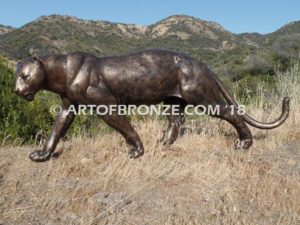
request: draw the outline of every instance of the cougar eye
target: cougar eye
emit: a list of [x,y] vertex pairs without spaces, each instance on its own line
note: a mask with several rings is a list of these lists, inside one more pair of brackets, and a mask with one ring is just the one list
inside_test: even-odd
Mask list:
[[25,80],[31,75],[26,75],[24,74],[20,77],[24,80]]

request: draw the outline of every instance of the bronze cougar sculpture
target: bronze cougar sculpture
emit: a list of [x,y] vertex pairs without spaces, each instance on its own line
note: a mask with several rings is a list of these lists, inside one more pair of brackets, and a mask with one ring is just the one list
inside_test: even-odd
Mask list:
[[[62,102],[62,111],[57,117],[50,135],[42,150],[33,151],[29,156],[31,160],[38,162],[49,160],[55,149],[58,142],[65,134],[75,117],[74,113],[66,113],[70,106],[86,105],[90,104],[103,105],[122,104],[126,105],[155,104],[162,102],[167,105],[180,105],[180,111],[184,112],[186,104],[199,105],[220,105],[220,113],[214,116],[225,120],[234,126],[239,135],[238,147],[246,149],[250,148],[252,144],[252,135],[246,123],[261,129],[272,129],[278,127],[287,119],[289,112],[289,97],[283,98],[282,115],[272,123],[262,123],[255,120],[246,114],[240,115],[236,113],[232,114],[228,105],[234,105],[234,110],[237,110],[238,105],[230,94],[225,89],[215,74],[202,62],[182,53],[162,50],[146,50],[121,56],[109,57],[97,57],[93,55],[84,53],[71,53],[64,55],[49,55],[38,57],[31,57],[23,60],[17,65],[15,91],[17,95],[22,96],[28,101],[32,101],[36,93],[42,89],[54,92],[60,95]],[[128,154],[132,158],[136,158],[144,154],[143,143],[125,115],[114,114],[101,116],[105,122],[120,133],[132,147]],[[184,121],[182,112],[173,116],[172,112],[168,117],[169,124],[163,139],[164,144],[171,144],[176,140],[180,126]]]

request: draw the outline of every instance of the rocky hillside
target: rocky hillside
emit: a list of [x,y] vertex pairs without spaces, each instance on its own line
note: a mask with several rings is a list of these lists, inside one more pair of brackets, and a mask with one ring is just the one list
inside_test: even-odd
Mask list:
[[53,16],[42,17],[0,38],[0,43],[1,53],[12,59],[17,59],[25,57],[28,55],[49,52],[65,52],[78,50],[91,52],[98,55],[113,54],[148,47],[164,47],[179,50],[213,52],[235,49],[238,37],[226,30],[218,24],[213,22],[209,22],[187,16],[172,16],[148,27],[130,24],[111,23],[104,21],[91,21],[83,20],[73,17],[53,15]]
[[169,17],[149,26],[143,26],[131,24],[113,23],[105,21],[99,21],[83,20],[68,16],[53,15],[49,16],[44,16],[18,29],[14,29],[0,26],[0,53],[13,61],[35,54],[56,53],[63,53],[71,51],[83,51],[92,53],[98,55],[109,55],[125,53],[131,51],[149,48],[165,48],[185,52],[204,61],[214,68],[226,75],[227,73],[236,76],[258,65],[252,62],[260,62],[259,73],[265,73],[272,64],[274,58],[280,58],[289,59],[290,56],[295,57],[299,54],[300,38],[300,22],[296,22],[288,24],[271,34],[263,35],[256,33],[235,34],[228,31],[218,24],[214,22],[205,21],[191,16],[179,15]]
[[14,30],[16,29],[8,26],[0,25],[0,35],[6,34]]

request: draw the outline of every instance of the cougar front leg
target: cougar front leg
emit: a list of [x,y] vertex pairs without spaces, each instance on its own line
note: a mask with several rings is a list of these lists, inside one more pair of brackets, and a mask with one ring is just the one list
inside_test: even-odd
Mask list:
[[68,113],[68,108],[69,108],[71,104],[68,99],[63,99],[62,108],[61,113],[57,115],[55,122],[52,128],[51,134],[50,136],[44,145],[42,150],[38,150],[34,151],[29,154],[29,158],[33,161],[38,162],[43,162],[49,160],[55,149],[61,137],[63,137],[66,133],[69,127],[72,123],[74,119],[75,116],[73,112]]

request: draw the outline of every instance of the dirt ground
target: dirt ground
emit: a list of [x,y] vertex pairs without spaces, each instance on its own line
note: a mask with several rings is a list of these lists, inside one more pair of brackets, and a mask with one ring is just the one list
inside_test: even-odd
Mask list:
[[10,146],[0,148],[0,225],[43,224],[48,225],[57,224],[147,224],[151,225],[156,224],[300,224],[300,131],[297,127],[298,123],[291,119],[280,128],[270,131],[252,130],[254,134],[254,145],[249,151],[234,150],[233,143],[236,137],[235,131],[224,122],[210,119],[206,121],[188,122],[186,132],[173,146],[165,147],[156,142],[165,124],[155,119],[133,122],[145,145],[145,156],[135,160],[129,159],[127,153],[128,149],[122,137],[116,133],[95,136],[91,138],[78,137],[59,144],[58,151],[63,154],[44,163],[32,163],[26,155],[37,146],[18,147]]

